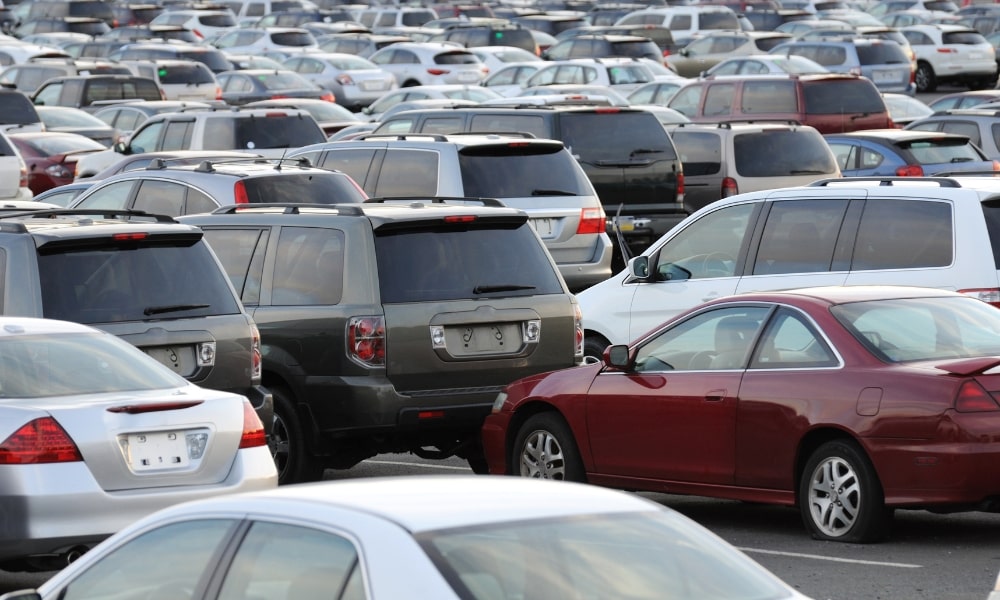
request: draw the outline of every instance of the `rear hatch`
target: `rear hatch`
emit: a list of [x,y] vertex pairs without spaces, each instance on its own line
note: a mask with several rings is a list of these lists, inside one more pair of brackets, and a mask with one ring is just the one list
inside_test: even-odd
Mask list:
[[435,219],[386,223],[376,228],[375,244],[385,322],[387,375],[400,393],[420,398],[422,403],[439,405],[490,401],[501,386],[526,375],[572,366],[575,362],[575,310],[571,295],[567,293],[547,253],[522,215],[487,218],[479,208],[465,216],[457,214]]
[[868,129],[889,128],[893,126],[883,99],[874,84],[866,78],[825,78],[802,82],[802,91],[804,106],[804,123],[814,127],[821,133],[837,133]]

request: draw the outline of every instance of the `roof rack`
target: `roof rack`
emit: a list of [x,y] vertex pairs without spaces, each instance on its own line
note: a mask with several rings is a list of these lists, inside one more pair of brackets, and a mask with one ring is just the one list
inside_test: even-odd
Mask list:
[[479,202],[482,206],[493,207],[507,207],[504,203],[499,200],[494,198],[478,197],[456,197],[434,196],[401,196],[397,197],[378,197],[365,199],[364,203],[378,204],[401,203],[405,202],[414,203],[446,204],[456,202]]
[[[139,217],[152,218],[158,223],[178,223],[172,216],[131,209],[103,209],[89,208],[69,209],[63,208],[61,209],[28,210],[24,212],[0,213],[0,221],[29,218],[46,218],[51,219],[64,216],[94,216],[106,218],[129,217]],[[22,222],[0,222],[0,230],[7,232],[23,233],[27,230]],[[88,224],[93,221],[87,220]]]
[[988,170],[983,169],[983,170],[951,171],[943,171],[934,173],[933,177],[950,177],[973,176],[1000,177],[1000,171]]
[[335,211],[340,215],[351,216],[365,216],[359,205],[355,204],[331,204],[309,203],[251,203],[249,204],[241,204],[225,205],[215,210],[210,214],[235,214],[243,211],[257,209],[273,209],[278,208],[283,209],[280,214],[302,214],[300,210],[304,208],[311,209],[319,209]]
[[870,177],[858,177],[830,178],[818,180],[809,184],[810,187],[828,187],[832,185],[848,185],[858,182],[876,182],[881,186],[893,186],[897,183],[937,183],[939,187],[956,188],[962,187],[961,183],[952,178],[946,177],[905,177],[887,176],[881,177],[874,176]]

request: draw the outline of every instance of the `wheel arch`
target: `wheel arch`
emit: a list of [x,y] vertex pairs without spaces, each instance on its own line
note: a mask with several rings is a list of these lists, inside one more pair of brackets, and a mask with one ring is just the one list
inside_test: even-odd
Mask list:
[[[506,449],[506,474],[513,476],[516,450],[514,443],[520,429],[526,421],[537,414],[549,412],[557,414],[569,425],[569,419],[554,405],[541,399],[533,399],[519,406],[511,418],[506,430],[504,445]],[[578,448],[580,448],[582,460],[584,452],[578,439],[576,440]]]
[[872,462],[868,451],[858,438],[849,432],[835,427],[824,427],[809,431],[800,441],[794,466],[793,481],[793,487],[796,503],[798,502],[799,489],[806,464],[814,452],[825,443],[837,440],[847,441],[856,445],[865,456]]

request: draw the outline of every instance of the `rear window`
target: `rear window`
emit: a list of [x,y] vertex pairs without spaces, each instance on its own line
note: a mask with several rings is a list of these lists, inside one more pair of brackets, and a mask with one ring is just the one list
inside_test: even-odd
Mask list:
[[[414,229],[376,230],[375,246],[379,269],[379,282],[383,303],[399,303],[527,296],[562,293],[561,281],[543,246],[528,222],[506,223],[479,220],[470,225]],[[507,252],[496,252],[496,248],[508,248]]]
[[[837,172],[835,160],[822,136],[814,130],[806,129],[786,130],[782,129],[741,134],[734,136],[734,157],[737,174],[746,177],[778,177],[792,175],[814,174],[818,176]],[[687,164],[683,162],[686,172]]]
[[271,39],[273,43],[284,46],[300,47],[309,46],[315,44],[315,38],[310,34],[306,32],[277,32],[271,34]]
[[658,59],[662,59],[662,53],[657,45],[648,39],[641,41],[616,42],[611,45],[612,49],[612,56],[617,56],[641,58],[645,57]]
[[619,162],[623,161],[676,160],[677,156],[669,136],[653,115],[647,112],[596,112],[568,112],[562,116],[562,134],[561,139],[568,150],[582,161],[601,166],[602,161]]
[[955,44],[960,45],[968,45],[987,44],[989,43],[982,34],[974,31],[962,31],[958,32],[945,32],[942,36],[942,43],[945,45]]
[[115,19],[111,3],[100,1],[95,1],[91,2],[68,2],[68,16],[75,17],[86,17],[97,18],[109,22]]
[[280,176],[270,176],[247,178],[242,179],[249,203],[315,203],[322,204],[345,203],[358,203],[366,199],[346,175],[323,172],[312,172],[310,173],[286,173]]
[[204,147],[209,150],[253,149],[294,148],[325,141],[325,136],[314,119],[308,116],[282,116],[231,118],[212,118],[205,120]]
[[495,45],[510,46],[520,48],[535,53],[536,49],[536,44],[534,38],[528,29],[506,29],[504,30],[493,30],[491,34],[491,39],[489,45]]
[[214,72],[219,72],[232,69],[233,65],[222,51],[215,50],[211,51],[191,51],[183,50],[176,53],[176,58],[193,60],[205,64],[208,68]]
[[802,83],[806,114],[836,114],[879,113],[886,112],[885,104],[876,87],[868,79],[851,79],[847,80],[821,80]]
[[136,79],[127,80],[112,80],[92,79],[88,83],[83,104],[87,105],[97,102],[113,100],[136,99],[155,101],[162,100],[160,89],[154,81],[146,79]]
[[464,191],[467,196],[507,198],[525,198],[545,196],[581,196],[594,194],[586,176],[570,156],[558,146],[546,145],[509,146],[501,145],[468,146],[462,149],[459,155]]
[[699,14],[699,29],[704,30],[715,30],[719,29],[728,30],[740,30],[739,22],[735,13],[727,12],[704,12]]
[[904,51],[898,44],[889,42],[866,45],[860,44],[856,46],[860,64],[864,65],[881,64],[909,64],[909,59]]
[[37,123],[41,120],[33,104],[26,96],[19,92],[11,93],[0,93],[0,123],[7,124],[28,124]]
[[1000,269],[1000,200],[990,200],[982,203],[982,208],[986,224],[991,245],[994,262],[994,267]]
[[685,176],[704,176],[718,173],[721,167],[721,137],[713,133],[679,130],[675,130],[670,134],[682,163]]
[[202,25],[212,27],[236,27],[238,24],[233,14],[220,13],[218,14],[211,14],[201,15],[198,20]]
[[214,78],[206,66],[201,64],[195,64],[193,65],[184,65],[158,66],[157,73],[159,80],[161,84],[207,84],[215,82]]
[[473,64],[481,62],[474,54],[467,52],[443,52],[434,56],[434,60],[435,64]]
[[437,18],[436,14],[431,11],[403,11],[401,18],[401,24],[405,26],[421,26],[429,21]]
[[918,163],[923,164],[946,163],[959,163],[986,160],[967,139],[939,139],[917,141],[904,146]]
[[94,240],[88,239],[86,245],[75,249],[62,246],[55,252],[46,252],[43,247],[38,258],[40,275],[44,317],[78,322],[86,324],[183,318],[240,313],[239,305],[207,244],[198,239],[159,241],[152,239],[147,243],[94,245]]

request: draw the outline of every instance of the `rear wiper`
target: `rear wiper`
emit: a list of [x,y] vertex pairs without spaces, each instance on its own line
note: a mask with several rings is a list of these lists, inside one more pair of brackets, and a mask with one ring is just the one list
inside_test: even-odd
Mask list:
[[951,163],[970,162],[974,160],[973,158],[969,157],[955,157],[950,160]]
[[143,314],[147,316],[158,314],[206,308],[210,307],[210,304],[180,304],[176,305],[172,305],[148,307],[144,309]]
[[574,192],[565,190],[553,189],[536,189],[531,192],[531,196],[575,196],[580,195]]
[[508,291],[529,290],[535,289],[536,286],[529,285],[507,284],[499,284],[497,285],[484,285],[476,286],[473,290],[473,294],[480,294],[484,293]]
[[817,175],[825,173],[824,171],[818,170],[791,170],[789,174],[795,175],[799,175],[812,174]]
[[630,158],[638,155],[645,154],[663,153],[666,151],[662,149],[657,149],[639,148],[641,149],[636,149],[630,152],[629,156]]

